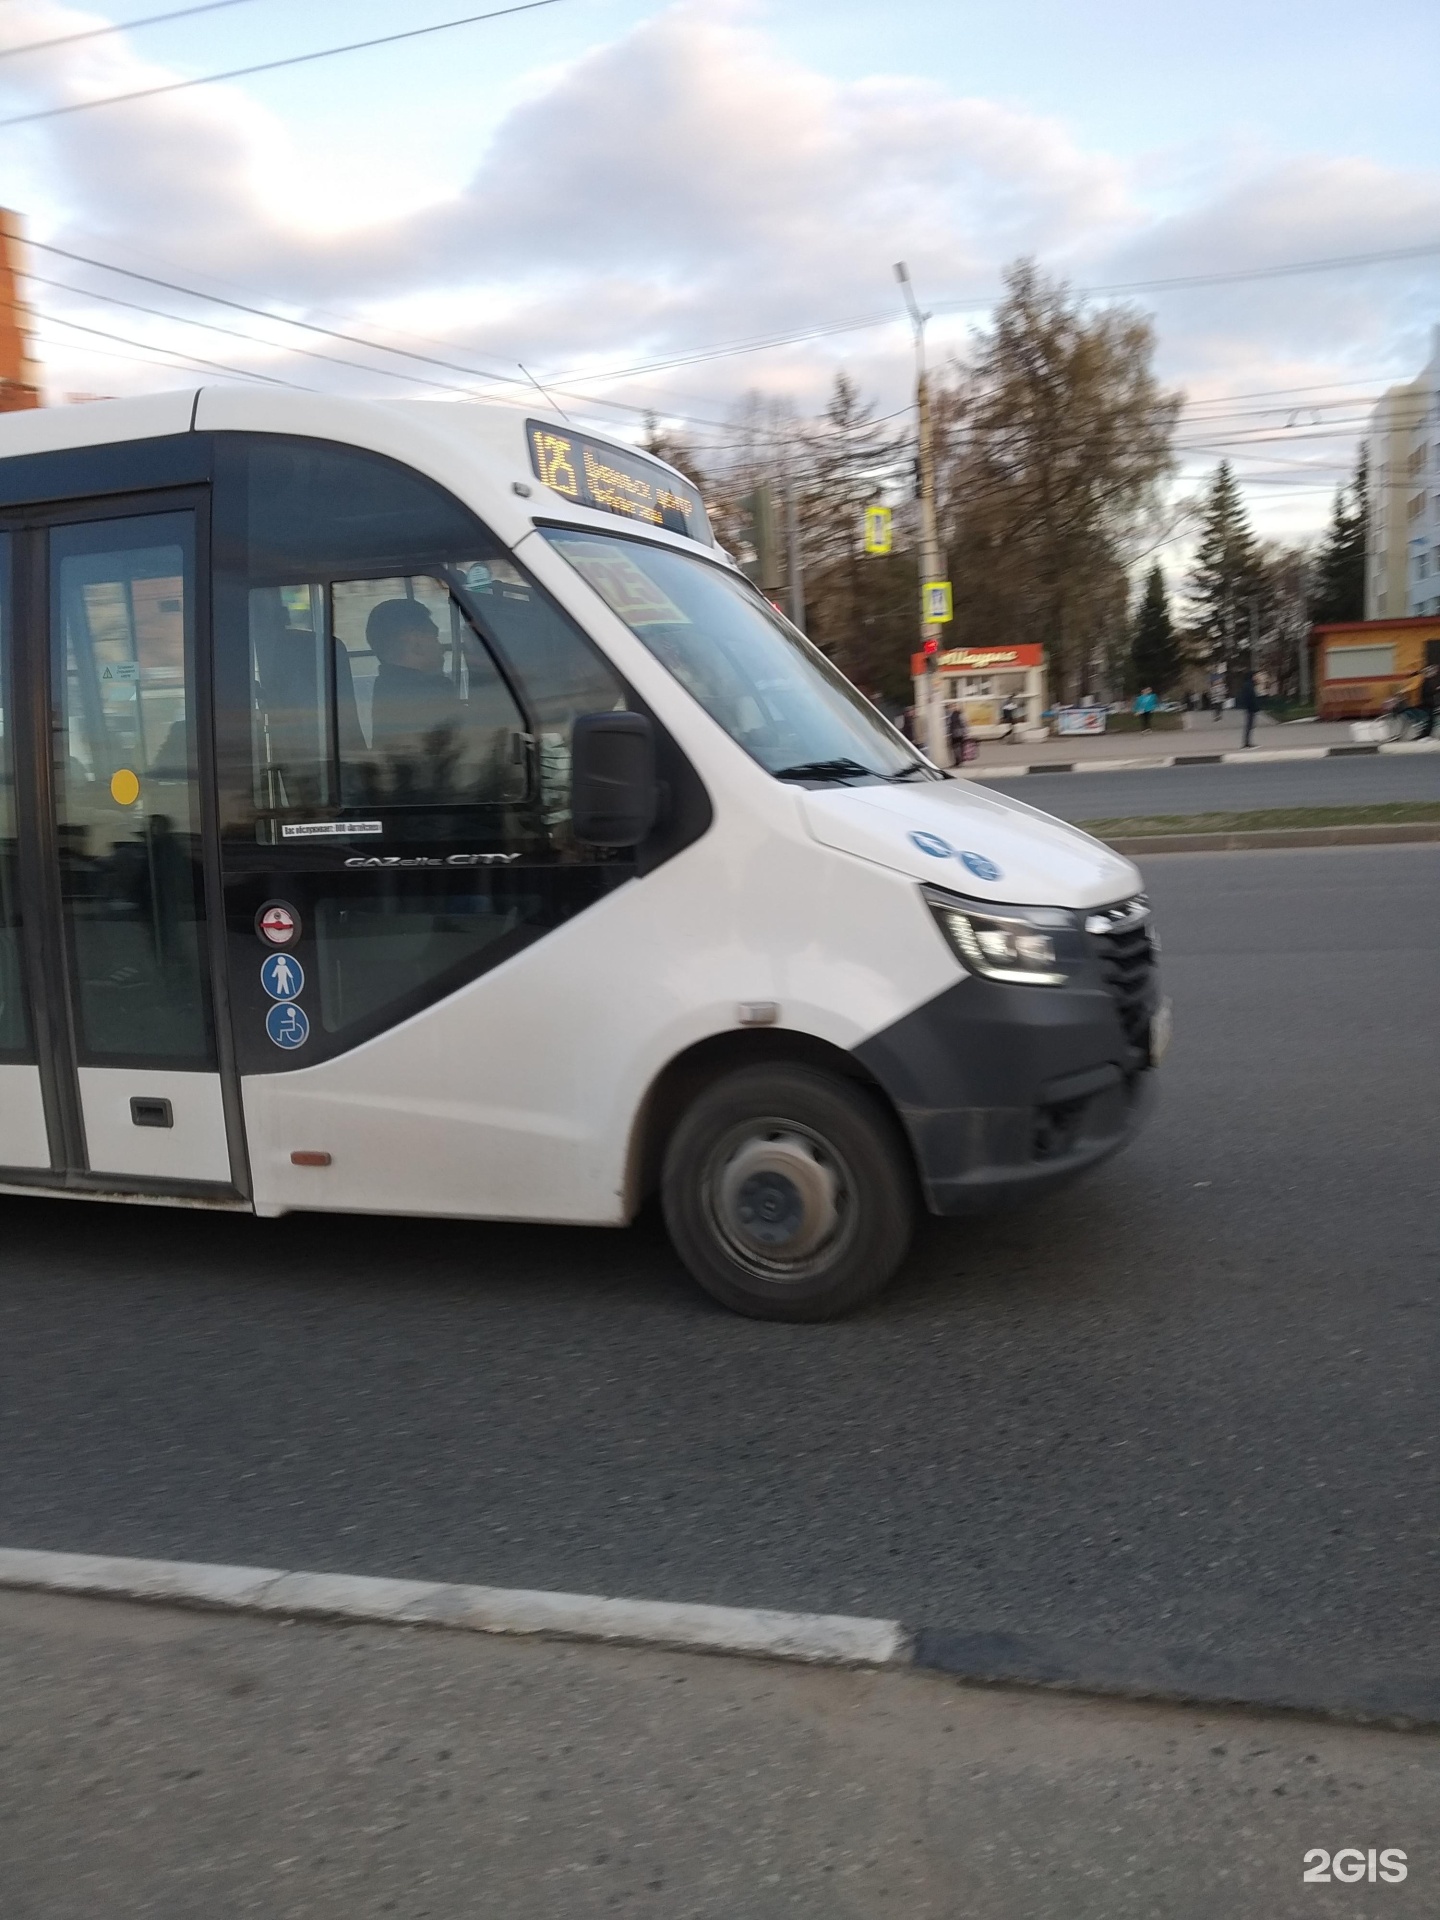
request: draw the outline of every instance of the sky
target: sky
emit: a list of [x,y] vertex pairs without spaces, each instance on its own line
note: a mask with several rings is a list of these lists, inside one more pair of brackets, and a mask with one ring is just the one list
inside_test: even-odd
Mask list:
[[[814,411],[843,366],[886,414],[909,399],[910,343],[891,268],[903,257],[928,308],[933,356],[962,355],[991,308],[1006,263],[1026,254],[1103,302],[1126,297],[1154,317],[1159,375],[1186,394],[1179,492],[1194,488],[1223,453],[1234,461],[1261,531],[1300,538],[1322,528],[1376,393],[1423,364],[1440,311],[1439,8],[1413,0],[1258,0],[1169,9],[1133,0],[893,0],[883,9],[851,0],[553,0],[553,4],[277,71],[0,127],[0,202],[25,214],[49,395],[142,392],[243,372],[340,393],[523,396],[533,375],[578,418],[632,436],[649,408],[694,444],[723,443],[736,403],[752,389]],[[94,10],[43,0],[0,0],[0,122],[457,18],[485,0],[234,0],[192,16],[20,53],[18,49],[176,10],[186,0],[125,0]],[[1415,257],[1299,272],[1271,270],[1408,249]],[[175,283],[160,289],[87,260]]]

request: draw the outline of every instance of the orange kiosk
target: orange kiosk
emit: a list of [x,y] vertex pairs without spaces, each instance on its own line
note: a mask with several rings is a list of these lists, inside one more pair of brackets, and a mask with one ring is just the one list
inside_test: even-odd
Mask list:
[[[978,739],[999,737],[1007,730],[1001,714],[1007,698],[1014,698],[1021,710],[1020,728],[1040,728],[1046,703],[1044,649],[1039,643],[1010,646],[953,646],[940,650],[936,659],[940,698],[947,712],[957,705],[963,709],[970,734]],[[911,657],[917,707],[923,707],[926,697],[925,655],[918,653]]]
[[1337,721],[1372,717],[1381,713],[1387,700],[1404,689],[1428,663],[1440,663],[1440,616],[1323,624],[1312,628],[1310,640],[1317,718]]

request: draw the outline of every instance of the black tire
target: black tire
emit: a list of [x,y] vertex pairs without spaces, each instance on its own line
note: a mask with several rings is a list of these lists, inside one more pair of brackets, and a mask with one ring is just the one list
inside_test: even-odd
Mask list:
[[804,1066],[762,1065],[733,1071],[701,1093],[682,1117],[665,1154],[662,1182],[663,1213],[674,1248],[695,1279],[716,1299],[737,1313],[771,1320],[820,1321],[847,1313],[883,1290],[905,1256],[914,1228],[916,1197],[911,1167],[892,1117],[864,1087]]

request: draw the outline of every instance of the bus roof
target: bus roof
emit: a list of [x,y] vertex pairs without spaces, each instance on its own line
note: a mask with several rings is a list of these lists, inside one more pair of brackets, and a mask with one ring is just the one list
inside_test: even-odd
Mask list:
[[[638,516],[599,509],[541,483],[526,426],[543,428],[559,444],[573,442],[610,452],[622,466],[654,469],[697,498],[692,482],[669,464],[619,442],[576,428],[550,411],[495,402],[412,399],[363,400],[235,385],[204,386],[138,397],[90,402],[0,414],[0,459],[195,432],[256,432],[317,438],[374,451],[420,469],[468,501],[509,545],[514,545],[541,519],[612,531]],[[647,521],[633,529],[668,544],[714,553],[713,544]]]

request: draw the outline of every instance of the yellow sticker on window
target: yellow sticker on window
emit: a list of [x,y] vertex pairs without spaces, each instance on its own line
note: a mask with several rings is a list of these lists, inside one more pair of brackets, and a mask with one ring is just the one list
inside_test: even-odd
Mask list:
[[567,541],[564,548],[566,556],[627,625],[634,628],[658,625],[688,626],[692,624],[682,610],[668,597],[635,560],[608,543],[604,545]]
[[111,779],[110,788],[112,799],[119,805],[127,807],[131,806],[139,799],[140,783],[135,773],[127,769],[122,769],[115,772]]

